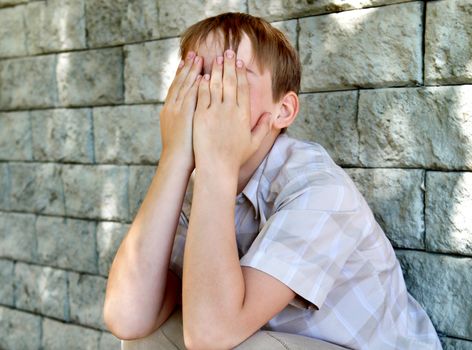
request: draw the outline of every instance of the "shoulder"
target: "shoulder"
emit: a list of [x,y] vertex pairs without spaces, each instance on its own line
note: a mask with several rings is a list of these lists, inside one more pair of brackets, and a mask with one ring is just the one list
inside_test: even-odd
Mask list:
[[275,156],[279,159],[270,159],[264,180],[269,184],[268,196],[274,203],[274,211],[285,209],[353,211],[359,208],[361,199],[356,187],[347,173],[339,166],[334,161],[323,146],[315,142],[297,139],[287,135],[277,140]]

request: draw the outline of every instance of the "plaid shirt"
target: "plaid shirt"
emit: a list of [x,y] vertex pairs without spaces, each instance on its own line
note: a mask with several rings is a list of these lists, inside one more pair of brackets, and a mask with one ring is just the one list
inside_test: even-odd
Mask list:
[[[335,163],[324,148],[317,143],[295,139],[285,134],[280,134],[271,149],[253,174],[243,191],[236,196],[235,219],[236,236],[241,266],[250,266],[273,276],[292,289],[296,294],[295,299],[260,329],[297,334],[320,339],[353,349],[408,349],[421,350],[442,349],[438,336],[428,316],[416,300],[407,292],[401,268],[391,245],[366,202],[347,173]],[[171,256],[170,268],[182,278],[183,255],[191,204],[194,173],[188,185]]]

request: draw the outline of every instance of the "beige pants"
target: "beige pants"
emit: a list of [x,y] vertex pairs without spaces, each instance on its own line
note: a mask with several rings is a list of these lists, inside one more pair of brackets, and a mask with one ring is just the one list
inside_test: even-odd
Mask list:
[[[303,350],[307,349],[314,350],[344,350],[345,348],[323,341],[303,336],[279,332],[259,330],[235,348],[237,350]],[[177,306],[169,318],[159,329],[149,336],[137,340],[127,341],[122,341],[121,346],[121,350],[186,350],[183,339],[182,316],[181,308]]]

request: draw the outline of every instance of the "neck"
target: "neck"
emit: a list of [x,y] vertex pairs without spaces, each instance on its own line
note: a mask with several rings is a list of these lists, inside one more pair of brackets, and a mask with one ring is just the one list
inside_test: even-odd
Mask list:
[[246,186],[252,176],[265,157],[272,147],[279,133],[278,129],[275,133],[272,133],[265,138],[258,149],[241,167],[239,173],[237,194],[240,194]]

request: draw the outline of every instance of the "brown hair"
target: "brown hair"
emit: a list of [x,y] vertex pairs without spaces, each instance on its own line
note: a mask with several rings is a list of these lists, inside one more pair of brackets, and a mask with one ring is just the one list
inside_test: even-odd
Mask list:
[[[199,46],[207,37],[211,33],[219,33],[223,35],[224,41],[223,51],[229,48],[237,51],[243,32],[248,36],[251,42],[255,61],[260,71],[264,73],[267,68],[271,74],[272,84],[272,97],[274,103],[278,102],[287,92],[292,91],[299,94],[301,74],[301,66],[298,54],[284,34],[262,18],[243,13],[233,12],[228,12],[204,19],[188,27],[182,35],[180,41],[180,52],[181,58],[185,57],[189,51]],[[285,133],[285,127],[280,133]]]

